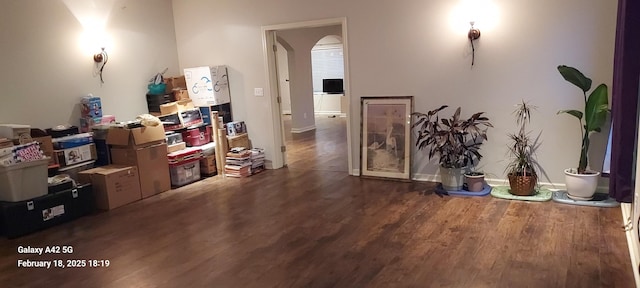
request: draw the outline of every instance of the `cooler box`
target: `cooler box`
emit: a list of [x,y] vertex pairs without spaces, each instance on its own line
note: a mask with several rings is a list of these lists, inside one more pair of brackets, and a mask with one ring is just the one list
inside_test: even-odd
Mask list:
[[49,158],[39,160],[19,163],[8,166],[0,166],[0,201],[16,202],[31,199],[48,194],[48,166]]
[[24,235],[69,221],[91,213],[95,210],[95,204],[94,196],[91,185],[84,185],[70,189],[19,202],[0,202],[0,232],[9,238],[13,238]]

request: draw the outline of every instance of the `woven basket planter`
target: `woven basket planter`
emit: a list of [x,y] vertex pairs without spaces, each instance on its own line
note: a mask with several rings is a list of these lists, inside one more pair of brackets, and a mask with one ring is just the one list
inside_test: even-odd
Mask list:
[[515,175],[510,173],[508,176],[510,187],[510,193],[514,195],[523,196],[532,196],[535,192],[535,186],[538,178],[534,175],[528,175],[524,176],[520,175]]

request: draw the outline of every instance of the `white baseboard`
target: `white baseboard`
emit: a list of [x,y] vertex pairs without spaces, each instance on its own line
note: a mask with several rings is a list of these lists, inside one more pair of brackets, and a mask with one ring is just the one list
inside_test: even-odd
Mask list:
[[291,133],[301,133],[314,130],[316,129],[316,126],[314,125],[310,125],[312,126],[309,126],[301,128],[293,128],[291,129]]
[[[441,182],[440,174],[415,174],[412,178],[415,181]],[[493,186],[508,186],[509,184],[508,179],[489,178],[485,178],[486,183]],[[538,182],[543,187],[552,190],[561,190],[566,189],[565,183],[563,183]]]
[[360,170],[358,169],[352,169],[351,175],[356,176],[360,176]]
[[[638,256],[640,252],[640,247],[638,247],[638,242],[633,238],[638,236],[633,234],[637,231],[637,227],[636,229],[625,229],[625,233],[627,241],[632,268],[634,275],[634,279],[636,287],[640,287],[640,275],[638,269],[639,265],[638,260]],[[621,203],[621,209],[623,222],[626,228],[627,221],[634,221],[631,219],[632,215],[632,203]],[[630,223],[633,225],[637,225],[637,223]]]
[[316,111],[313,113],[317,116],[330,115],[334,115],[342,117],[346,117],[346,113],[342,113],[341,111]]

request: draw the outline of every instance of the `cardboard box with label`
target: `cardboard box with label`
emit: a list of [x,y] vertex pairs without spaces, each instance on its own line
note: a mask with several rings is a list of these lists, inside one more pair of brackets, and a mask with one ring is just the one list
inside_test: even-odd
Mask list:
[[107,137],[107,144],[115,146],[124,147],[138,148],[155,145],[164,142],[165,138],[165,134],[164,127],[160,125],[156,126],[140,127],[131,129],[120,127],[114,127],[110,128]]
[[78,182],[83,183],[92,183],[93,190],[95,195],[96,208],[103,210],[109,210],[140,200],[141,198],[140,186],[138,174],[138,170],[136,167],[119,165],[108,165],[79,172]]
[[223,65],[210,67],[208,66],[189,68],[184,68],[184,74],[189,95],[196,106],[207,106],[223,104],[230,102],[229,84],[227,67]]
[[113,164],[128,165],[137,167],[142,198],[148,197],[170,190],[171,186],[167,153],[167,144],[160,144],[142,148],[129,148],[111,147],[111,159]]

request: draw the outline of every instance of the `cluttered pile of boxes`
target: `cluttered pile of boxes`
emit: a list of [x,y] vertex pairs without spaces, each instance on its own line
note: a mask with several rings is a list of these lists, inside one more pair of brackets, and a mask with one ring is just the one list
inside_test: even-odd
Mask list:
[[247,151],[248,159],[242,159],[243,172],[231,171],[228,176],[239,177],[250,176],[264,169],[264,151],[258,148],[252,149],[244,122],[232,121],[230,99],[218,97],[214,104],[196,105],[182,86],[191,85],[180,77],[170,77],[167,94],[179,95],[180,99],[159,104],[156,113],[149,101],[149,110],[158,117],[144,114],[134,121],[116,122],[115,117],[103,114],[101,98],[91,95],[84,97],[79,101],[82,108],[81,126],[58,126],[44,130],[34,129],[27,125],[0,124],[0,232],[11,238],[52,226],[90,213],[96,209],[109,210],[179,187],[228,171],[234,156],[228,153]]

